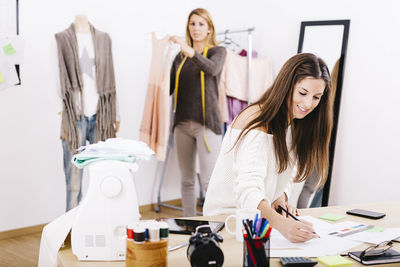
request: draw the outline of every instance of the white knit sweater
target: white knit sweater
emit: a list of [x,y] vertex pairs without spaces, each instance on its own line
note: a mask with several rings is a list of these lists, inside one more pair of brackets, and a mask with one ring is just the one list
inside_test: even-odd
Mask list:
[[[241,131],[241,130],[228,127],[221,146],[221,150],[219,155],[208,186],[203,211],[203,215],[208,216],[223,214],[233,214],[237,208],[257,208],[261,200],[265,199],[270,204],[285,192],[289,198],[292,185],[293,177],[296,172],[296,167],[293,160],[293,153],[290,153],[291,162],[286,170],[278,175],[278,168],[274,150],[273,135],[257,130],[251,130],[243,139],[238,149],[232,148]],[[287,142],[287,147],[291,149],[291,131],[289,127],[286,138]]]

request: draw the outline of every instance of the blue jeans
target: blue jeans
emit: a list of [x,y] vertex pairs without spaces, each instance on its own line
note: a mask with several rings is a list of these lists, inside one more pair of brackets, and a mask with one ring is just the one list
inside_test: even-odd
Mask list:
[[[83,171],[74,166],[71,161],[72,157],[72,153],[68,148],[67,142],[62,139],[62,144],[64,160],[64,171],[66,182],[66,212],[78,205],[81,199],[82,195],[81,189],[82,185],[82,179]],[[86,141],[89,141],[90,144],[94,143],[94,138],[96,123],[96,114],[89,118],[85,116],[77,121],[77,126],[79,142],[79,145],[82,146],[86,145]]]

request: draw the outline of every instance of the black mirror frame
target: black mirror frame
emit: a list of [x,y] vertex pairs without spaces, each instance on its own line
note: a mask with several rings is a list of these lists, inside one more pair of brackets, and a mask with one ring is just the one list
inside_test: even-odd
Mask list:
[[327,21],[307,21],[301,22],[300,34],[298,48],[298,53],[302,52],[304,37],[305,27],[312,26],[320,26],[343,25],[344,27],[342,43],[338,73],[336,92],[334,103],[334,112],[333,127],[331,137],[329,152],[329,169],[327,179],[323,189],[322,202],[321,206],[328,206],[330,188],[333,165],[337,132],[337,127],[339,119],[340,105],[341,101],[343,78],[344,68],[346,56],[349,33],[350,24],[350,20],[331,20]]
[[[16,34],[19,35],[19,0],[16,0]],[[18,65],[17,65],[15,65],[16,71],[18,76],[19,82],[19,83],[15,85],[21,85],[20,67],[19,63]]]

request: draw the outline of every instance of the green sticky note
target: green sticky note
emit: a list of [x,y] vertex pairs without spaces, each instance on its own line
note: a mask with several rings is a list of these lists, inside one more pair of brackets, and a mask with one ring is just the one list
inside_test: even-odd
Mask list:
[[4,83],[5,80],[1,72],[0,73],[0,83]]
[[9,44],[8,44],[4,46],[3,47],[4,52],[8,55],[11,55],[15,53],[16,51],[10,42]]
[[317,258],[317,261],[320,262],[320,263],[330,267],[343,266],[348,266],[353,264],[352,261],[349,260],[339,255],[335,255],[333,256],[326,256]]
[[318,217],[318,218],[331,221],[335,221],[345,218],[345,216],[341,215],[328,213],[328,214],[323,215]]
[[374,226],[376,227],[371,228],[365,231],[368,232],[381,232],[385,231],[385,228]]

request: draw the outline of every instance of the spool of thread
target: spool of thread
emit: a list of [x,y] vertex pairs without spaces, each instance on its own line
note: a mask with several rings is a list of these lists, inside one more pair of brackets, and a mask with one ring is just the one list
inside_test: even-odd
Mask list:
[[169,233],[169,227],[168,223],[164,222],[160,222],[159,224],[160,230],[160,237],[163,241],[163,239],[168,239]]
[[149,229],[149,241],[151,242],[155,242],[160,241],[160,229],[158,225],[156,224],[149,226],[148,231]]
[[127,238],[130,239],[134,239],[133,225],[132,227],[132,225],[128,225],[127,228]]
[[141,228],[143,227],[138,226],[133,229],[134,235],[134,242],[137,243],[144,243],[145,241],[145,229]]

